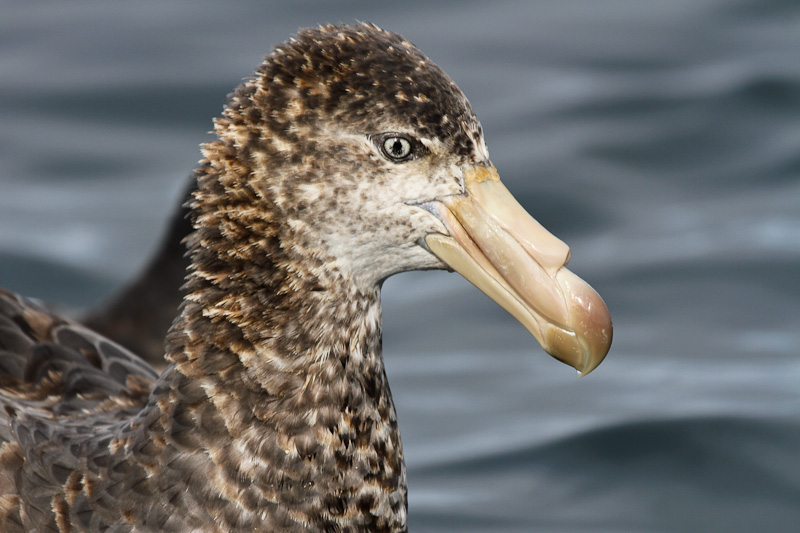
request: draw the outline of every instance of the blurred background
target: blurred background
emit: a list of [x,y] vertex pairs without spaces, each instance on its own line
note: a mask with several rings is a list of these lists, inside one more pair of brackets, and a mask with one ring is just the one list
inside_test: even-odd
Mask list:
[[272,48],[304,25],[365,20],[406,35],[458,82],[482,120],[492,159],[509,188],[532,215],[572,247],[571,268],[595,287],[608,303],[615,325],[615,342],[605,363],[585,379],[545,355],[520,325],[460,277],[441,272],[403,274],[387,281],[384,292],[384,351],[407,454],[411,531],[576,531],[800,531],[800,3],[790,0],[599,0],[460,2],[208,2],[168,0],[107,3],[5,0],[0,19],[0,285],[73,309],[97,305],[142,266],[155,246],[226,96]]

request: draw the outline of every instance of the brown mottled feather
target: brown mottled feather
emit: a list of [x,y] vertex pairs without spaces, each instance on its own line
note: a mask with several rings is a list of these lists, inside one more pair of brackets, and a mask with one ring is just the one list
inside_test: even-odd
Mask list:
[[[0,293],[0,531],[362,531],[383,532],[407,530],[406,476],[397,421],[381,355],[380,287],[385,277],[404,270],[445,266],[417,243],[440,224],[409,201],[464,192],[453,169],[485,159],[479,125],[465,97],[440,69],[401,37],[369,25],[308,29],[278,48],[231,97],[223,116],[215,122],[218,140],[206,144],[190,209],[195,231],[187,238],[191,264],[180,314],[165,340],[169,365],[160,376],[130,352],[80,324],[53,315],[21,297]],[[426,157],[399,165],[382,157],[371,139],[382,132],[403,132],[425,141]]]

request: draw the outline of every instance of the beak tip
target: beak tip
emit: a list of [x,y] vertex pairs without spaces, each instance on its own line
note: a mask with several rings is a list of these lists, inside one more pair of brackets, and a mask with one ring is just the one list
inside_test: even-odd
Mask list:
[[596,369],[603,361],[610,347],[610,342],[609,346],[604,349],[602,349],[596,353],[588,354],[580,368],[576,368],[580,377],[584,377]]
[[604,312],[600,313],[598,319],[602,324],[595,325],[590,334],[585,336],[581,343],[584,349],[584,356],[581,362],[581,367],[577,369],[580,373],[580,377],[584,377],[590,373],[600,365],[604,360],[610,349],[613,335],[613,328],[608,310],[603,303],[602,309]]
[[599,366],[603,361],[610,349],[613,333],[613,329],[608,311],[598,296],[601,305],[589,306],[583,320],[577,321],[582,325],[574,331],[569,331],[553,325],[547,326],[542,345],[545,351],[560,361],[576,369],[580,377],[586,376]]
[[586,376],[601,364],[610,349],[613,335],[613,327],[609,311],[604,301],[588,284],[567,269],[562,269],[557,276],[560,285],[568,297],[569,321],[570,329],[575,333],[568,339],[572,344],[568,350],[572,352],[565,362],[577,369],[581,377]]

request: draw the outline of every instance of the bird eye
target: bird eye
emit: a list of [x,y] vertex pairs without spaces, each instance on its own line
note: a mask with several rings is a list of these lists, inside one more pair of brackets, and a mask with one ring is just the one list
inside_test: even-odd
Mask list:
[[397,134],[389,134],[381,137],[378,144],[384,156],[395,162],[400,162],[408,160],[414,155],[414,145],[411,139],[405,136]]

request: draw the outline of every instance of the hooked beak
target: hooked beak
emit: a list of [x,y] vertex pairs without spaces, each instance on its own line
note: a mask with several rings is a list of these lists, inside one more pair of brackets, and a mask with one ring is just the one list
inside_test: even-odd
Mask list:
[[441,260],[476,286],[522,323],[548,353],[586,375],[600,364],[609,350],[612,338],[612,323],[607,307],[599,295],[586,283],[564,267],[570,259],[569,247],[551,234],[523,209],[501,182],[494,165],[471,165],[464,170],[466,194],[443,197],[420,205],[442,220],[450,235],[435,233],[425,236],[426,246]]

